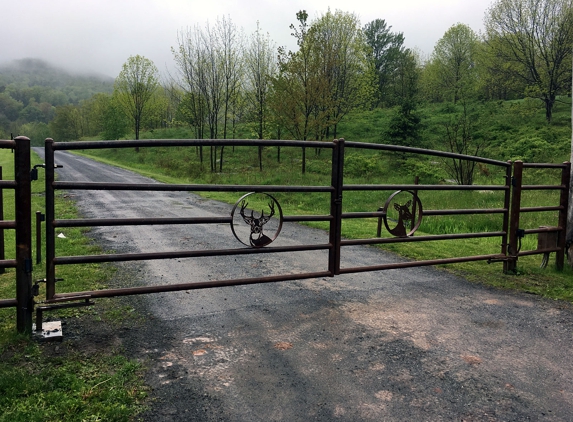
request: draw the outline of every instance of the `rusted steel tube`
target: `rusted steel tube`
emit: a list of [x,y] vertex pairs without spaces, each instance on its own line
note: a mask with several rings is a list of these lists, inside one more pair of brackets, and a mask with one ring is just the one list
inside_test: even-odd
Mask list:
[[443,151],[428,150],[426,149],[393,145],[368,143],[352,142],[346,142],[347,148],[368,149],[381,150],[403,152],[412,153],[450,158],[464,159],[465,160],[490,164],[506,167],[511,165],[506,162],[480,157],[447,152]]
[[521,194],[523,167],[523,161],[518,160],[513,163],[512,191],[509,226],[509,234],[508,255],[514,259],[507,261],[507,271],[514,271],[517,265],[518,243],[518,232],[520,219]]
[[16,144],[15,140],[0,140],[0,148],[5,149],[14,149],[16,145]]
[[[0,260],[5,260],[5,234],[4,229],[6,228],[3,223],[7,223],[4,220],[4,194],[2,186],[0,186],[0,245]],[[0,181],[3,181],[3,170],[1,165],[0,168]],[[0,267],[0,274],[3,274],[5,272],[3,268]],[[13,222],[14,226],[15,228],[15,222]]]
[[527,251],[520,251],[517,256],[525,256],[541,254],[554,252],[558,252],[561,250],[559,247],[557,247],[553,248],[539,249]]
[[58,257],[54,258],[54,264],[61,265],[79,264],[109,262],[147,260],[160,259],[188,258],[222,256],[245,255],[268,253],[291,252],[296,252],[320,250],[327,250],[331,247],[330,243],[320,245],[291,246],[277,247],[253,248],[214,250],[180,251],[124,254],[112,254],[96,255],[76,256]]
[[523,163],[523,167],[526,168],[545,168],[549,169],[554,168],[563,168],[568,164],[544,163]]
[[543,206],[539,207],[530,207],[520,208],[519,210],[521,213],[530,212],[555,211],[561,211],[566,208],[562,206]]
[[149,225],[155,225],[208,224],[229,224],[233,221],[231,217],[196,217],[192,218],[135,218],[101,219],[78,219],[56,220],[53,222],[54,227],[87,227],[110,226],[126,226]]
[[364,185],[365,184],[358,185],[349,184],[343,186],[343,191],[358,191],[379,190],[386,191],[409,190],[419,190],[456,191],[465,191],[486,190],[503,191],[508,189],[508,187],[503,185],[410,185]]
[[32,241],[31,194],[30,139],[23,136],[15,137],[16,144],[14,152],[14,161],[16,188],[15,192],[16,250],[16,298],[18,302],[16,314],[17,331],[21,333],[30,333],[32,328],[32,316],[34,305],[32,291]]
[[54,142],[50,137],[45,140],[45,203],[46,219],[45,223],[46,261],[46,299],[49,300],[55,295],[55,266],[54,262],[55,254],[55,230],[54,226],[55,214],[55,193],[53,185],[55,181],[55,171],[54,152],[53,148]]
[[429,216],[452,215],[457,215],[480,214],[489,214],[504,213],[508,211],[507,209],[503,208],[497,209],[460,209],[438,210],[423,210],[423,216]]
[[15,260],[0,260],[0,268],[16,268],[17,264],[17,261]]
[[211,192],[323,192],[328,193],[333,191],[333,188],[328,186],[286,186],[264,185],[178,185],[154,183],[148,184],[107,183],[101,182],[73,182],[59,181],[52,184],[54,189],[67,190],[105,190],[144,191],[175,191],[198,192],[206,191]]
[[566,230],[567,224],[567,214],[569,206],[569,201],[571,201],[570,192],[571,164],[567,161],[562,169],[561,178],[561,183],[565,188],[561,191],[560,200],[560,207],[558,221],[558,226],[562,228],[562,230],[559,234],[558,243],[559,250],[556,255],[556,266],[558,270],[562,270],[564,265],[565,258],[566,238],[567,234]]
[[0,183],[0,188],[5,189],[15,189],[16,187],[16,183],[15,181],[7,180],[1,180]]
[[417,261],[399,262],[397,263],[383,264],[372,266],[340,268],[340,274],[345,274],[365,272],[414,267],[456,263],[477,261],[484,260],[493,260],[506,258],[505,256],[498,254],[493,255],[485,255],[464,257]]
[[372,212],[356,212],[342,213],[341,218],[345,219],[366,218],[378,218],[383,217],[387,214],[383,211],[376,211]]
[[6,308],[13,307],[17,307],[18,303],[19,302],[15,299],[3,299],[1,300],[0,301],[0,308]]
[[298,215],[294,215],[290,216],[284,216],[283,219],[284,222],[295,222],[316,221],[332,221],[333,217],[330,215],[304,215],[296,216]]
[[334,148],[334,144],[330,142],[307,141],[285,140],[257,140],[219,139],[204,139],[198,140],[190,139],[184,140],[162,139],[156,140],[122,140],[121,142],[115,141],[92,141],[70,142],[60,142],[53,145],[54,150],[73,150],[94,149],[117,148],[150,147],[168,147],[201,146],[268,146],[293,147],[314,148]]
[[523,190],[565,190],[567,186],[563,185],[524,185],[520,188]]
[[54,299],[69,299],[78,296],[93,298],[97,298],[121,296],[155,293],[170,292],[188,290],[196,290],[200,289],[224,287],[255,284],[259,284],[288,281],[314,278],[333,277],[332,273],[328,271],[319,272],[295,274],[254,278],[223,280],[205,282],[185,283],[165,285],[147,286],[126,288],[114,289],[106,289],[94,291],[89,291],[73,293],[64,293],[56,295]]
[[483,238],[503,236],[506,232],[498,232],[471,233],[461,234],[445,234],[441,235],[419,236],[402,237],[380,238],[358,239],[341,240],[341,246],[351,246],[371,244],[402,243],[412,242],[433,241],[444,240],[467,239]]
[[534,234],[539,233],[554,232],[558,232],[562,230],[563,230],[563,228],[559,226],[554,226],[556,227],[542,227],[534,229],[526,229],[524,230],[525,234]]

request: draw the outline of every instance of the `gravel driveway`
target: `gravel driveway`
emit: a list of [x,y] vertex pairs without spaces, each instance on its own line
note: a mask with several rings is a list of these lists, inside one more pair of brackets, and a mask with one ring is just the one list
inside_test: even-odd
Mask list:
[[[425,267],[258,285],[158,294],[126,298],[146,319],[145,323],[112,333],[113,343],[123,347],[128,355],[142,360],[150,367],[145,379],[151,387],[152,403],[142,418],[147,421],[519,421],[573,421],[573,314],[571,305],[530,295],[496,290],[473,284],[440,270]],[[258,256],[161,260],[121,264],[115,285],[122,285],[121,274],[129,273],[130,282],[139,285],[175,283],[325,270],[320,251],[297,254],[267,254]],[[187,193],[97,192],[71,192],[85,217],[186,216],[228,216],[232,207]],[[189,226],[106,227],[93,230],[93,235],[105,250],[124,252],[238,247],[227,225]],[[56,152],[60,180],[150,182],[138,175],[63,152]],[[369,247],[353,247],[344,253],[344,266],[396,261],[395,257]],[[284,245],[295,244],[301,239],[318,243],[328,242],[324,232],[293,224],[284,227],[280,238]],[[64,328],[64,338],[81,329],[72,325]],[[83,332],[85,342],[91,342],[90,333]]]

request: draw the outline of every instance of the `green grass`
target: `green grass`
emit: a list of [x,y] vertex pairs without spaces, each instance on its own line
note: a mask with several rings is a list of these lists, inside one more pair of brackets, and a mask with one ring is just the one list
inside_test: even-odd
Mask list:
[[[0,309],[0,422],[28,421],[101,421],[105,420],[128,421],[141,410],[146,393],[142,380],[143,366],[122,356],[121,350],[112,347],[96,352],[87,350],[68,342],[60,344],[56,352],[53,344],[39,343],[25,336],[16,334],[15,308]],[[106,324],[131,323],[124,307],[118,305],[117,301],[103,300],[98,302],[97,307],[75,308],[44,313],[44,317],[61,320],[83,319],[85,325]],[[85,290],[104,287],[113,275],[113,267],[90,265],[87,272],[85,266],[60,266],[57,276],[64,279],[58,285],[58,292]],[[92,244],[81,229],[65,229],[65,239],[58,238],[58,250],[60,254],[79,255],[99,252],[98,247]],[[0,276],[0,299],[15,298],[15,275],[13,269],[9,269]],[[43,172],[40,168],[38,181],[33,182],[32,202],[34,211],[44,211],[44,185]],[[57,201],[57,215],[61,218],[74,218],[77,214],[72,199],[62,194]],[[13,155],[8,150],[0,150],[0,162],[5,180],[13,179]],[[4,205],[5,219],[14,219],[14,196],[12,190],[4,190]],[[13,258],[15,253],[13,230],[5,230],[6,258]],[[33,280],[43,279],[45,275],[43,264],[34,267]],[[35,299],[40,302],[45,291],[42,283],[39,297]],[[38,156],[32,155],[33,164],[40,163]]]

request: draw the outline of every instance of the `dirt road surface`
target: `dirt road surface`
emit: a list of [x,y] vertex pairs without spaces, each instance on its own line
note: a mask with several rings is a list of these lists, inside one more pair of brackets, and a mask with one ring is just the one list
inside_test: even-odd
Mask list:
[[[150,409],[140,417],[148,421],[573,421],[573,311],[570,305],[529,295],[488,289],[434,268],[414,268],[269,284],[147,295],[127,299],[146,319],[144,323],[112,333],[105,342],[89,329],[68,324],[64,329],[64,338],[81,337],[81,341],[118,346],[150,367],[145,380],[151,387]],[[325,270],[325,258],[318,251],[303,254],[146,261],[121,264],[115,285],[122,286],[122,274],[130,273],[130,282],[139,285],[164,284]],[[161,193],[110,191],[70,191],[85,217],[172,217],[228,215],[232,207],[183,192]],[[105,250],[124,252],[242,247],[232,235],[228,225],[112,227],[94,229],[93,236]],[[56,152],[59,180],[151,182],[138,175],[63,152]],[[370,247],[353,247],[343,253],[343,266],[392,262],[397,258]],[[278,242],[286,246],[301,241],[328,242],[324,232],[292,224],[284,227]]]

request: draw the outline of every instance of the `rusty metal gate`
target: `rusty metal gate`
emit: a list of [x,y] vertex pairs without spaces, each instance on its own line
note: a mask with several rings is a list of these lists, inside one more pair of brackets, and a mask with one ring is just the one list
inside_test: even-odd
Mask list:
[[[514,271],[519,256],[556,252],[556,266],[561,269],[564,263],[568,196],[570,179],[570,163],[556,164],[528,164],[517,161],[513,163],[451,153],[390,145],[350,142],[341,139],[330,142],[259,140],[148,140],[126,141],[58,142],[48,139],[45,144],[46,216],[45,221],[46,273],[46,296],[37,310],[37,325],[41,325],[42,311],[91,304],[90,300],[95,298],[230,286],[336,276],[342,274],[473,261],[502,262],[504,271]],[[56,151],[114,148],[193,147],[199,146],[270,147],[314,148],[331,151],[330,183],[321,186],[265,185],[127,184],[120,181],[110,183],[60,181],[55,179]],[[232,279],[199,282],[99,290],[71,293],[56,293],[56,267],[62,265],[178,258],[185,258],[318,251],[327,251],[325,262],[317,263],[317,271],[295,274],[280,274],[264,277]],[[55,247],[56,229],[66,227],[85,227],[166,224],[222,224],[229,224],[229,229],[238,241],[237,247],[227,249],[164,251],[126,254],[106,254],[86,256],[58,256]],[[105,219],[101,218],[65,220],[55,215],[55,192],[80,190],[99,191],[104,190],[139,191],[236,192],[239,197],[230,214],[214,217]],[[344,184],[345,154],[364,153],[369,150],[394,154],[427,155],[450,160],[459,160],[499,168],[503,174],[503,183],[495,185],[419,184],[417,180],[410,184]],[[0,300],[0,307],[16,306],[18,310],[18,331],[30,330],[33,310],[32,285],[29,275],[31,271],[30,214],[30,188],[29,139],[21,137],[13,141],[5,141],[0,147],[15,148],[17,182],[2,182],[2,188],[19,188],[17,207],[26,208],[15,224],[3,222],[5,228],[16,228],[18,256],[15,261],[0,261],[0,267],[17,266],[18,292],[16,299]],[[372,245],[497,237],[499,248],[484,255],[461,256],[426,260],[414,260],[368,266],[340,266],[345,247],[360,245]],[[499,215],[499,228],[494,231],[416,235],[424,217],[474,214]],[[422,200],[424,192],[484,191],[500,196],[501,206],[497,208],[462,209],[427,209]],[[279,236],[283,222],[325,222],[328,226],[328,242],[320,244],[303,244],[291,246],[274,246],[273,242]],[[329,213],[321,215],[284,215],[279,201],[274,197],[278,192],[321,193],[329,197]],[[387,199],[378,210],[345,210],[344,197],[360,191],[375,191]],[[342,222],[352,219],[374,219],[378,224],[377,229],[369,238],[343,239]],[[561,183],[557,185],[523,185],[523,170],[529,168],[547,168],[561,172]],[[540,207],[522,207],[521,194],[525,190],[554,190],[559,192],[559,204]],[[558,218],[550,226],[520,229],[520,214],[526,212],[541,212],[556,211]],[[265,195],[269,202],[266,212],[246,211],[249,195]],[[537,234],[544,239],[535,250],[521,251],[521,238],[529,234]]]

